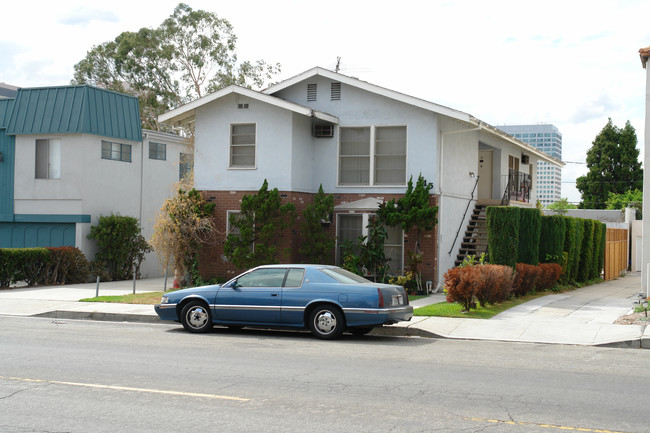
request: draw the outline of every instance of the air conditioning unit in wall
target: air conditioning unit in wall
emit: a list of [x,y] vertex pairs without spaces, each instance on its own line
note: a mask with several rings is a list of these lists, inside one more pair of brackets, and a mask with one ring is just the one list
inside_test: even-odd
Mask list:
[[328,125],[313,125],[313,128],[312,135],[317,138],[329,138],[333,137],[334,133],[334,125],[330,124],[326,124]]

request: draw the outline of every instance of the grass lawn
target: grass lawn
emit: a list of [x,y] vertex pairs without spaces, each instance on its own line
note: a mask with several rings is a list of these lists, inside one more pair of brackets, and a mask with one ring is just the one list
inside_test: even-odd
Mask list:
[[465,318],[488,319],[498,314],[511,308],[534,299],[544,296],[557,293],[558,292],[546,291],[509,300],[496,305],[487,305],[485,308],[478,305],[476,309],[473,309],[469,312],[461,311],[461,306],[457,303],[442,302],[419,308],[414,310],[414,316],[433,316],[457,318]]
[[102,296],[91,298],[81,299],[80,302],[95,302],[114,303],[137,304],[149,304],[154,305],[160,302],[163,292],[149,292],[145,293],[140,293],[117,296]]

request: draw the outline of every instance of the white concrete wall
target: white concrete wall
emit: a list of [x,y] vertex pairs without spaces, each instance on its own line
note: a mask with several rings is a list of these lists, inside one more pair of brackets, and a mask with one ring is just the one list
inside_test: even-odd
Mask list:
[[[186,151],[184,141],[168,134],[155,134],[153,141],[167,144],[166,161],[149,160],[148,136],[145,134],[145,144],[85,134],[49,135],[40,136],[32,135],[16,136],[14,210],[16,214],[71,215],[91,215],[91,223],[76,223],[76,246],[81,249],[89,260],[93,259],[96,252],[95,241],[87,239],[91,226],[97,224],[101,215],[117,214],[135,217],[140,220],[144,237],[150,239],[156,214],[166,198],[170,197],[172,192],[171,185],[179,180],[179,154]],[[35,179],[35,140],[42,138],[61,138],[61,179]],[[131,144],[131,163],[101,158],[101,140]],[[148,255],[142,267],[142,275],[146,277],[163,275],[154,253]]]
[[[196,115],[195,140],[195,187],[200,190],[222,190],[257,191],[262,186],[264,179],[268,179],[269,187],[284,190],[291,190],[291,152],[293,132],[292,112],[256,100],[232,94],[198,109]],[[256,168],[229,168],[229,160],[230,126],[234,123],[256,123]],[[237,104],[248,104],[249,109],[238,109]]]
[[[317,84],[317,100],[307,102],[306,83],[293,86],[275,94],[275,96],[337,116],[341,127],[370,126],[407,126],[407,180],[412,175],[416,180],[420,173],[430,182],[437,184],[437,176],[438,116],[431,112],[353,87],[342,84],[340,101],[331,101],[330,94],[331,80],[317,75],[306,82]],[[333,139],[312,139],[314,164],[313,191],[322,183],[327,192],[379,194],[384,193],[403,193],[406,185],[394,187],[386,186],[338,186],[338,132]]]

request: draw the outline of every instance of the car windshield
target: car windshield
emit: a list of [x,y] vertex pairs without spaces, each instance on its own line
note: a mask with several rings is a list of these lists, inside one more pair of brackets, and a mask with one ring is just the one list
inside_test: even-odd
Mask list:
[[319,269],[321,272],[333,278],[337,281],[341,283],[347,284],[362,283],[369,283],[372,282],[358,275],[341,268],[325,268]]

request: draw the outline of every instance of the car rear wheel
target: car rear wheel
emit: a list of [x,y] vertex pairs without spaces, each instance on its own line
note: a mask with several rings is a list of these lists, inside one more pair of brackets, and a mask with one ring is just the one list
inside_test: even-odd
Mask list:
[[340,336],[343,332],[345,328],[344,318],[342,313],[337,307],[330,305],[318,305],[311,313],[309,319],[309,329],[314,336],[321,339],[334,339]]
[[183,326],[188,332],[199,333],[207,332],[213,326],[209,309],[205,304],[199,301],[191,301],[182,309],[181,320]]

